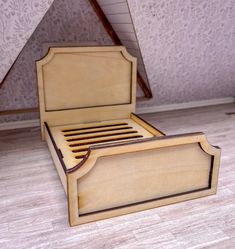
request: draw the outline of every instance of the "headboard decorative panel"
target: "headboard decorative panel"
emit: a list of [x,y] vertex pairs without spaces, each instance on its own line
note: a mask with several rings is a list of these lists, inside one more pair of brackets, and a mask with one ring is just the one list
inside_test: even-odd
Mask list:
[[85,122],[98,121],[106,115],[108,119],[117,118],[117,113],[119,113],[119,118],[129,117],[130,113],[135,110],[136,87],[136,59],[129,55],[124,46],[110,46],[108,47],[63,47],[51,48],[46,56],[41,60],[37,62],[40,104],[41,122],[47,122],[54,125],[68,123],[68,117],[74,117],[69,122]]

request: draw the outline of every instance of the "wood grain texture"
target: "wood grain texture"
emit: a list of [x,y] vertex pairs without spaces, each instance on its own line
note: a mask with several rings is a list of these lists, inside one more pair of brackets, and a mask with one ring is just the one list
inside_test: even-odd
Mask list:
[[169,134],[193,132],[199,130],[208,134],[209,143],[219,145],[222,149],[222,160],[219,178],[219,187],[217,195],[141,212],[92,223],[73,228],[68,227],[66,198],[46,144],[40,141],[40,128],[25,129],[0,132],[0,218],[1,222],[0,231],[0,247],[6,249],[17,248],[21,249],[36,248],[102,248],[106,249],[115,248],[119,249],[134,248],[177,248],[181,249],[204,248],[228,249],[234,248],[235,242],[234,236],[235,230],[235,173],[234,169],[235,157],[234,151],[235,143],[234,118],[224,114],[228,112],[235,112],[235,105],[224,105],[220,106],[143,115],[144,118]]
[[[60,148],[63,155],[63,159],[66,165],[67,169],[71,169],[82,160],[74,157],[80,154],[74,153],[74,151],[79,150],[83,150],[87,149],[86,152],[90,146],[100,141],[104,144],[111,143],[118,139],[119,143],[121,141],[137,139],[141,137],[134,137],[137,136],[141,136],[144,138],[149,138],[154,136],[140,125],[134,121],[130,119],[123,119],[119,120],[107,121],[85,124],[77,124],[58,126],[50,127],[50,129],[57,145]],[[69,138],[71,139],[71,135],[75,133],[76,134],[80,134],[72,137],[78,138],[83,138],[88,135],[81,135],[81,134],[89,132],[90,137],[93,134],[93,136],[103,136],[104,134],[108,135],[106,137],[102,137],[80,140],[80,146],[78,141],[70,141],[72,142],[65,141]],[[111,136],[116,130],[113,129],[127,128],[129,129],[117,130],[121,133],[119,135]],[[131,131],[136,131],[137,133],[124,134],[126,133]],[[112,129],[112,131],[108,132],[104,132],[105,129]],[[70,137],[65,137],[64,135],[70,135]],[[93,127],[98,127],[96,128],[90,129]],[[82,129],[77,131],[76,129]],[[62,132],[64,130],[67,132]],[[95,131],[95,133],[91,133]],[[78,146],[74,145],[78,144]],[[127,125],[120,125],[125,124]],[[103,141],[106,140],[106,142]]]
[[43,134],[43,123],[47,122],[49,126],[73,123],[82,123],[121,118],[128,118],[130,113],[135,111],[136,95],[136,59],[129,54],[123,46],[107,46],[105,47],[56,47],[51,48],[46,56],[37,62],[37,69],[41,125]]
[[[221,150],[210,145],[203,133],[193,133],[176,136],[166,136],[161,132],[130,111],[135,109],[136,85],[136,58],[132,57],[123,46],[104,47],[53,47],[49,49],[48,54],[37,63],[38,82],[42,138],[44,138],[44,123],[46,128],[46,139],[60,177],[68,198],[69,223],[72,226],[139,211],[205,196],[216,193]],[[72,136],[71,132],[118,126],[133,127],[134,134],[129,131],[110,134],[101,133],[90,136],[77,135],[69,139],[65,135]],[[122,116],[121,121],[114,108],[120,112]],[[69,124],[79,124],[74,126]]]
[[67,177],[64,171],[60,161],[57,156],[56,151],[53,145],[52,141],[50,137],[47,129],[45,129],[45,136],[48,146],[48,147],[50,151],[56,168],[59,176],[61,180],[62,184],[66,194],[67,194]]
[[[143,210],[169,204],[205,196],[216,193],[220,155],[220,149],[210,146],[203,133],[193,133],[175,136],[165,136],[160,132],[136,115],[132,114],[130,119],[126,119],[94,123],[47,127],[46,138],[63,185],[68,196],[68,203],[69,221],[71,226]],[[82,132],[89,133],[93,130],[98,131],[99,129],[121,127],[132,127],[136,133],[120,134],[111,136],[102,132],[91,137],[84,136]],[[74,132],[78,132],[74,139],[68,140],[66,136],[72,137]]]
[[[111,208],[150,200],[185,192],[208,187],[208,182],[210,167],[210,156],[202,152],[197,143],[175,147],[146,150],[139,152],[134,152],[102,157],[98,158],[95,167],[89,172],[78,180],[79,213],[82,214]],[[182,156],[184,159],[182,163]],[[193,160],[194,164],[191,163]]]
[[118,143],[110,145],[104,145],[91,147],[89,155],[80,167],[68,174],[68,185],[69,217],[71,226],[102,219],[113,217],[120,215],[144,210],[183,201],[210,195],[216,193],[217,186],[218,172],[220,160],[220,150],[209,145],[203,133],[191,133],[178,136],[168,136],[157,138],[153,138],[138,140],[126,143]]

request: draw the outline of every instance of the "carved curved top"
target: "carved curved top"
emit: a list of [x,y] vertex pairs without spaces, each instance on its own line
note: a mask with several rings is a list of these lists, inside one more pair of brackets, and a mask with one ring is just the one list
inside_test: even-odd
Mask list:
[[38,66],[42,66],[50,62],[53,58],[55,54],[60,53],[68,53],[66,54],[75,53],[83,53],[87,52],[91,53],[102,52],[115,52],[119,51],[126,60],[130,62],[135,62],[136,60],[137,59],[130,54],[128,52],[124,46],[101,46],[97,47],[93,46],[95,47],[53,47],[49,48],[48,52],[46,53],[44,57],[37,61]]
[[63,47],[51,48],[44,58],[37,62],[37,66],[39,77],[39,90],[41,94],[40,102],[44,104],[45,111],[69,110],[73,109],[105,106],[131,104],[134,97],[132,93],[136,87],[136,82],[135,75],[133,75],[136,59],[129,54],[123,46],[109,46],[107,47]]
[[[79,178],[88,173],[94,167],[96,162],[99,157],[112,155],[130,152],[140,151],[142,150],[164,148],[162,147],[178,146],[188,144],[199,144],[203,153],[207,153],[207,154],[215,157],[218,162],[220,155],[220,148],[210,145],[204,133],[198,132],[196,133],[192,133],[179,135],[175,135],[160,137],[156,137],[137,140],[129,142],[120,142],[112,144],[104,145],[98,145],[90,147],[87,155],[79,164],[72,168],[67,171],[67,173],[70,173]],[[143,142],[145,144],[143,147]]]
[[[118,113],[122,114],[121,118],[125,118],[131,114],[135,109],[136,87],[136,77],[137,73],[136,58],[131,56],[123,46],[103,46],[99,47],[56,47],[50,48],[47,54],[41,60],[37,61],[38,88],[39,93],[41,124],[47,122],[51,125],[55,125],[76,122],[86,122],[100,120],[101,113],[97,112],[97,108],[102,108],[103,113],[107,110],[110,114],[106,117],[112,119],[111,108],[115,108]],[[68,114],[73,120],[65,120]]]

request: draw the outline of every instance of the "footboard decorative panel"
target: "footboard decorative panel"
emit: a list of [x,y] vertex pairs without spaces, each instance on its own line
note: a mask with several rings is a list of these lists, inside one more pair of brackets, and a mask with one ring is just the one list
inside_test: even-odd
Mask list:
[[71,212],[71,224],[75,224],[114,216],[146,209],[199,197],[215,193],[218,174],[219,159],[220,153],[218,149],[213,147],[208,144],[203,134],[197,133],[183,136],[159,139],[151,139],[148,141],[136,142],[132,144],[118,145],[110,145],[106,149],[101,146],[90,147],[91,152],[89,156],[80,167],[75,172],[71,173],[71,182],[74,181],[74,185],[70,198],[72,206],[75,201],[76,210],[75,214]]

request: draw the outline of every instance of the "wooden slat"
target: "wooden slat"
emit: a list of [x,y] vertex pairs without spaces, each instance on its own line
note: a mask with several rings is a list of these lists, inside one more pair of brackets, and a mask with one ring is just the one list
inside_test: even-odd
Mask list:
[[[128,141],[132,141],[137,139],[141,139],[141,137],[135,137],[140,135],[143,138],[148,138],[153,137],[153,134],[144,127],[131,119],[120,119],[117,120],[98,122],[86,124],[75,124],[51,127],[51,131],[58,147],[60,149],[63,156],[63,159],[66,165],[67,169],[71,169],[80,162],[88,151],[89,147],[98,144],[96,143],[82,145],[75,147],[71,147],[68,145],[72,144],[87,141],[91,141],[95,139],[99,141],[98,145],[108,144],[116,142]],[[75,129],[84,129],[77,132],[76,131],[68,132],[61,132],[64,130],[73,130]],[[81,140],[75,141],[65,141],[73,138],[82,138]],[[119,137],[128,135],[134,135],[134,137],[126,138]],[[91,128],[94,127],[100,127],[102,128],[86,129],[84,128]],[[117,126],[106,127],[109,125],[119,125]],[[128,133],[133,131],[137,133]],[[82,156],[78,158],[75,156]],[[99,137],[95,136],[99,135]],[[109,139],[107,142],[107,138]]]
[[80,159],[84,158],[84,157],[87,153],[87,151],[83,151],[85,152],[81,152],[74,154],[74,156],[76,159]]
[[112,139],[102,140],[97,141],[93,141],[93,143],[91,143],[84,145],[79,145],[75,147],[70,147],[72,148],[72,152],[75,153],[81,152],[84,151],[88,151],[89,147],[94,145],[107,144],[116,142],[120,142],[128,140],[130,140],[132,141],[136,139],[140,139],[144,137],[141,135],[137,135],[135,136],[129,136],[123,137],[125,136],[121,137],[121,136],[115,139],[116,140]]
[[140,135],[127,134],[123,135],[119,135],[111,137],[105,138],[97,138],[84,140],[80,142],[77,142],[69,143],[69,146],[72,148],[85,145],[98,144],[112,141],[113,142],[128,139],[137,138],[141,138],[144,136]]
[[82,127],[67,129],[62,130],[62,132],[78,131],[85,130],[96,129],[109,127],[122,126],[128,125],[129,124],[124,122],[122,123],[114,123],[102,125],[103,124],[93,126],[91,125],[84,126]]
[[[116,4],[117,0],[99,0],[99,2],[101,6],[110,5]],[[119,0],[120,3],[124,3],[127,1],[123,0]]]
[[122,44],[119,38],[114,30],[112,26],[103,12],[101,8],[96,0],[89,0],[89,1],[95,12],[99,18],[103,25],[106,31],[109,35],[114,43],[117,45],[122,45]]
[[96,138],[110,137],[118,135],[130,134],[134,134],[138,132],[134,130],[129,130],[127,131],[123,130],[125,131],[113,132],[114,131],[110,132],[109,132],[94,134],[79,136],[77,136],[67,139],[67,142],[79,141],[87,139]]
[[124,131],[132,129],[132,127],[130,126],[117,126],[119,127],[114,127],[108,128],[110,127],[106,128],[106,127],[98,129],[92,129],[88,131],[74,132],[67,132],[63,135],[68,138],[74,136],[78,135],[93,134],[106,132],[111,131],[113,132],[118,131],[124,130]]
[[128,23],[121,23],[119,24],[112,24],[112,26],[116,32],[120,32],[118,31],[129,33],[134,33],[134,30],[132,24]]
[[131,23],[131,19],[129,13],[128,14],[124,13],[125,14],[112,14],[106,15],[111,24],[114,23]]
[[[129,48],[139,49],[138,48],[138,44],[136,40],[131,41],[133,40],[128,41],[130,40],[122,40],[121,38],[121,40],[123,44],[124,45]],[[138,59],[138,63],[137,68],[139,65],[139,61]]]
[[110,5],[106,5],[102,6],[102,10],[103,10],[106,16],[112,14],[122,14],[127,13],[128,7],[126,2],[121,2],[123,3],[118,3]]

